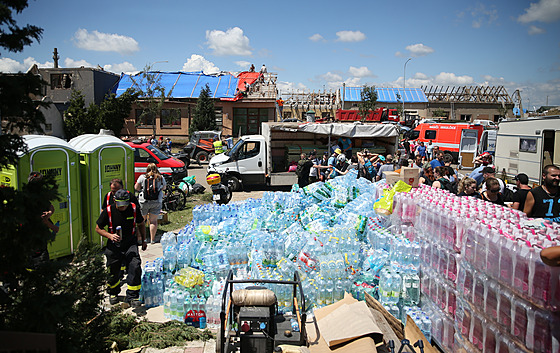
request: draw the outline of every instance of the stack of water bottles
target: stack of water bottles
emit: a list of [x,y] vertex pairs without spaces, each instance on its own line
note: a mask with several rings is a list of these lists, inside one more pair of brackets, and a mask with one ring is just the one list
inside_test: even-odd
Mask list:
[[539,258],[541,248],[556,245],[560,239],[560,227],[556,224],[544,224],[538,227],[521,212],[469,197],[457,197],[439,189],[421,187],[408,194],[399,195],[395,212],[417,214],[408,218],[412,222],[421,246],[422,274],[422,308],[431,314],[433,338],[448,350],[489,351],[511,352],[525,350],[540,352],[557,352],[560,348],[558,341],[560,322],[558,312],[560,308],[560,275],[558,269],[545,266]]
[[163,274],[163,258],[157,258],[156,260],[147,262],[143,269],[141,290],[140,293],[140,298],[143,302],[146,308],[156,307],[162,305],[163,301],[164,286],[165,278]]

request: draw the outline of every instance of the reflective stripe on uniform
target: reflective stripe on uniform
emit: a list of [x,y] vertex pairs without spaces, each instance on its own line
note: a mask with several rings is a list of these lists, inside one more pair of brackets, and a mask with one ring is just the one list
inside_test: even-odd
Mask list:
[[131,290],[136,291],[141,289],[141,284],[136,286],[128,285],[126,286],[128,286],[128,290]]
[[120,285],[120,280],[118,280],[114,285],[108,284],[107,286],[110,288],[115,288]]
[[123,271],[126,270],[126,266],[124,265],[122,266],[121,267],[120,269]]

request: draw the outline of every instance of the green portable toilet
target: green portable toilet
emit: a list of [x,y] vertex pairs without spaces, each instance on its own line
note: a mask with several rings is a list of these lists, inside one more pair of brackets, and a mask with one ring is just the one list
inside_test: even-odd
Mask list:
[[18,189],[25,184],[31,171],[37,171],[45,175],[54,175],[61,199],[52,201],[55,211],[51,218],[54,223],[59,222],[59,231],[55,239],[48,247],[50,259],[72,254],[76,249],[82,234],[81,193],[79,163],[79,156],[77,151],[65,141],[57,137],[42,135],[27,135],[22,136],[28,148],[27,153],[21,155],[17,165],[6,168],[0,170],[0,181],[3,186],[8,186]]
[[95,231],[96,222],[101,211],[104,196],[110,189],[110,183],[113,178],[123,179],[125,189],[134,192],[134,149],[118,138],[101,132],[100,134],[87,134],[78,136],[69,141],[70,145],[79,152],[81,181],[82,181],[82,203],[84,231],[90,241],[102,243],[103,239]]

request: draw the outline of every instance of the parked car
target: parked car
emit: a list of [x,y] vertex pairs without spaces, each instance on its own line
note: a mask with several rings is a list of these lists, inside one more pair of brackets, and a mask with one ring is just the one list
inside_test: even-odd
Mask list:
[[148,143],[143,143],[140,141],[135,141],[131,142],[127,142],[127,144],[134,148],[134,160],[135,180],[137,180],[139,176],[145,173],[148,164],[152,163],[156,164],[161,174],[168,174],[172,176],[173,180],[177,181],[187,176],[188,172],[184,162],[178,159],[169,156],[158,148]]

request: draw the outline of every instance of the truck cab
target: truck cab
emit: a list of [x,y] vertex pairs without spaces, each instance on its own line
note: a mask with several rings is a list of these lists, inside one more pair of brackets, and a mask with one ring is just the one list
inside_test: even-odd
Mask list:
[[241,137],[231,150],[215,156],[210,160],[208,169],[217,171],[219,173],[227,174],[232,182],[234,191],[239,190],[242,184],[250,185],[257,184],[264,184],[266,181],[266,143],[263,135],[249,135]]

